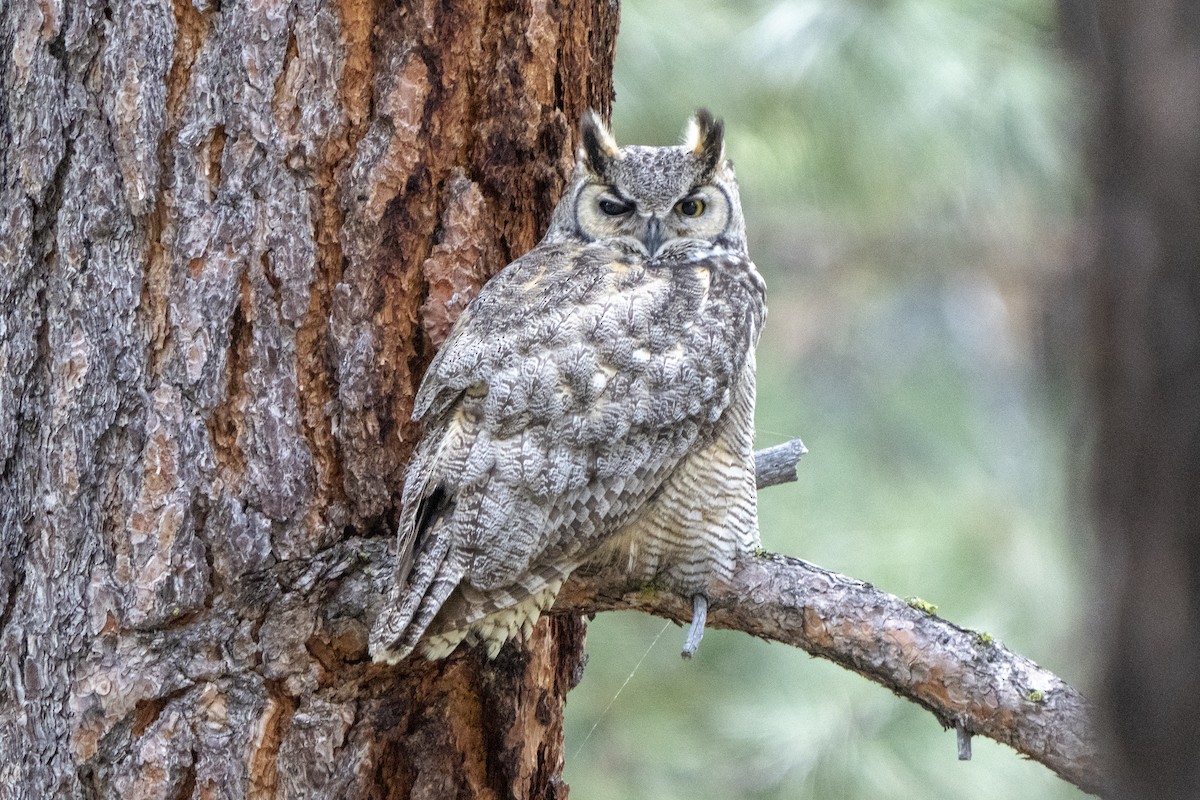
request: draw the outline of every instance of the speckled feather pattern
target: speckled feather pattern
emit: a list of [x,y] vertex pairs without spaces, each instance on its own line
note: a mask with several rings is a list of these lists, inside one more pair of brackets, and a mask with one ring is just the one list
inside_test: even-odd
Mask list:
[[426,428],[408,467],[399,530],[399,565],[395,590],[371,637],[376,659],[398,661],[422,643],[427,657],[444,656],[463,641],[484,643],[493,656],[508,638],[527,633],[572,571],[591,561],[616,559],[644,578],[661,578],[681,592],[701,591],[711,581],[726,578],[734,555],[757,544],[753,462],[754,349],[765,315],[763,282],[745,254],[715,245],[686,248],[656,259],[602,241],[582,242],[548,234],[545,242],[495,275],[469,307],[430,366],[415,402],[414,415]]

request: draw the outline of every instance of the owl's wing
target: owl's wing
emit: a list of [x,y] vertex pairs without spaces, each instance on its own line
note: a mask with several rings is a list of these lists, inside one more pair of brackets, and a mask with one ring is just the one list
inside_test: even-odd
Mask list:
[[396,598],[374,636],[378,649],[402,658],[427,630],[453,630],[544,590],[586,560],[645,503],[697,442],[711,437],[761,328],[764,301],[761,280],[747,259],[732,254],[672,265],[633,263],[611,250],[563,245],[540,247],[510,265],[485,286],[429,368],[416,400],[414,416],[423,419],[427,430],[413,457],[405,485]]

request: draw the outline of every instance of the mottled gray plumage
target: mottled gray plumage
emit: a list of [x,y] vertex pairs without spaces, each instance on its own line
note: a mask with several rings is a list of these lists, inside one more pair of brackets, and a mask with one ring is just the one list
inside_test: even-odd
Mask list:
[[703,623],[703,594],[711,582],[728,578],[736,555],[758,545],[753,453],[754,349],[765,315],[763,282],[746,254],[744,226],[732,167],[724,158],[722,125],[701,110],[681,147],[619,147],[593,113],[584,115],[579,163],[542,243],[487,282],[431,364],[415,401],[414,415],[426,428],[409,466],[403,497],[395,590],[370,637],[376,660],[400,660],[421,643],[427,657],[445,656],[462,641],[483,641],[493,656],[509,637],[528,632],[571,572],[586,563],[614,559],[630,572],[698,599],[697,635]]

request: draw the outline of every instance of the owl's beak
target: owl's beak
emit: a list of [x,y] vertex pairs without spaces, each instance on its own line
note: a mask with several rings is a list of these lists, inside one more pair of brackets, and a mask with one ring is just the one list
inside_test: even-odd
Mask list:
[[647,220],[643,231],[642,240],[647,252],[650,257],[654,257],[664,241],[662,221],[656,216],[651,215]]

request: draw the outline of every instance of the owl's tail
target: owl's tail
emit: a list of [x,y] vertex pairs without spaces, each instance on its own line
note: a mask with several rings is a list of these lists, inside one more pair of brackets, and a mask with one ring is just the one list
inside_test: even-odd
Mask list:
[[434,659],[450,655],[462,641],[470,645],[483,644],[489,658],[495,658],[506,642],[517,637],[529,638],[542,612],[553,604],[564,582],[576,566],[578,562],[567,562],[534,567],[514,584],[499,589],[481,590],[471,586],[469,578],[461,583],[445,603],[427,629],[421,652],[428,658]]
[[406,581],[396,581],[390,593],[387,605],[378,618],[371,635],[369,647],[371,656],[376,662],[397,663],[411,653],[449,596],[461,581],[466,569],[466,559],[459,554],[450,555],[451,538],[431,532],[435,534],[422,537],[425,546],[417,557]]

